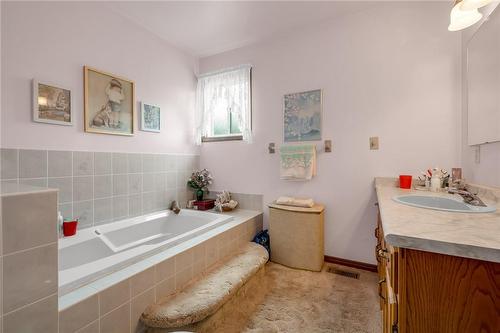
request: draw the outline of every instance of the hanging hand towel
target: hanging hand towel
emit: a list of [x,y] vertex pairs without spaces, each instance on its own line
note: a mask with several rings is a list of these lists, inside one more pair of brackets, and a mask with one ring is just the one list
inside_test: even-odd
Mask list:
[[280,149],[280,178],[286,180],[311,180],[316,174],[316,149],[315,145],[294,145],[292,146],[282,146]]

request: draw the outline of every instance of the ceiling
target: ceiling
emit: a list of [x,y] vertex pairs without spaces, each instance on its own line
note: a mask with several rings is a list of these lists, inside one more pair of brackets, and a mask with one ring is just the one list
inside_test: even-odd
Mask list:
[[114,2],[108,4],[114,10],[179,48],[197,57],[203,57],[234,49],[265,40],[277,35],[291,33],[297,29],[364,9],[368,3],[353,1],[300,1],[254,1],[210,2],[206,1],[194,2],[187,1],[163,2],[148,1]]

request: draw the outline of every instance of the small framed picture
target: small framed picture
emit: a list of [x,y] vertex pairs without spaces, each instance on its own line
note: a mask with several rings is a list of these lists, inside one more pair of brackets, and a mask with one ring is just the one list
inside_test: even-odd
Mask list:
[[45,83],[40,82],[33,78],[33,121],[43,123],[71,126],[73,124],[72,105],[72,100],[71,91],[68,89]]
[[141,103],[141,116],[140,129],[143,131],[156,132],[160,132],[161,114],[159,106],[154,105],[142,102]]

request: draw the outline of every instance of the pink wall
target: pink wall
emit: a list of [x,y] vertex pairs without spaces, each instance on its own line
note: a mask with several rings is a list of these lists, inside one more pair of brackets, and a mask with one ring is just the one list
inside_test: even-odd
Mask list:
[[[462,119],[462,164],[464,175],[470,182],[492,186],[500,187],[500,142],[498,142],[477,146],[469,146],[467,134],[468,129],[467,114],[468,105],[467,94],[467,46],[474,33],[476,33],[482,23],[487,21],[489,14],[498,9],[499,3],[494,3],[482,9],[483,15],[483,21],[468,29],[463,31],[462,38]],[[476,162],[476,151],[480,148],[479,158],[479,162]]]
[[[399,3],[391,2],[334,21],[321,24],[310,30],[297,32],[289,36],[202,59],[200,63],[200,73],[244,63],[253,64],[253,113],[254,143],[249,145],[239,142],[205,143],[201,150],[201,165],[212,171],[215,179],[213,188],[245,193],[263,193],[266,204],[281,195],[289,195],[311,197],[326,205],[326,254],[353,260],[375,263],[373,230],[376,222],[375,194],[372,179],[377,176],[395,176],[401,173],[417,173],[430,166],[440,166],[450,168],[459,164],[460,136],[460,35],[447,32],[450,7],[449,3]],[[279,179],[279,156],[267,154],[267,143],[272,142],[282,145],[282,97],[284,93],[323,88],[323,139],[333,139],[333,153],[319,153],[318,176],[309,182],[286,182]],[[380,136],[380,151],[369,151],[369,136]]]
[[[152,34],[109,9],[105,3],[51,2],[2,2],[2,116],[2,147],[113,151],[191,153],[199,151],[193,144],[192,138],[195,79],[197,60],[183,53]],[[125,137],[87,133],[83,132],[83,65],[87,65],[131,79],[136,82],[136,99],[159,105],[162,109],[162,134],[137,131],[134,137]],[[72,89],[74,111],[76,121],[73,127],[41,124],[31,122],[31,81],[33,77]]]

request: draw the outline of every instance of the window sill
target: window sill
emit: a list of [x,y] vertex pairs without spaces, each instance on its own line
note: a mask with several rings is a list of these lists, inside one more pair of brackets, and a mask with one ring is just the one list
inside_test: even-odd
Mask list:
[[232,141],[242,141],[243,139],[242,135],[229,135],[227,136],[208,137],[202,137],[202,142],[213,142]]

